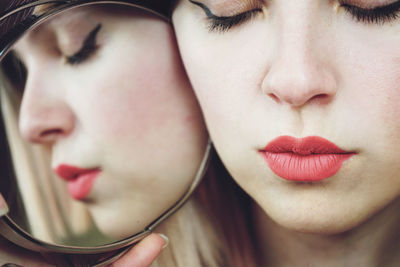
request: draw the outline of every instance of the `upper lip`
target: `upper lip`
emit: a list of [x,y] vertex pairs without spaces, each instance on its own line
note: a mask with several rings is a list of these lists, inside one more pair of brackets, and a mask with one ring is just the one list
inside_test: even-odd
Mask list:
[[82,168],[69,165],[65,164],[61,164],[56,167],[54,171],[63,179],[67,181],[70,181],[76,179],[80,176],[86,174],[94,172],[99,172],[100,170],[101,169],[97,167],[93,168]]
[[267,144],[261,151],[273,153],[291,153],[305,156],[313,154],[346,154],[355,153],[355,152],[343,150],[333,143],[321,137],[317,136],[313,136],[302,138],[297,138],[289,136],[280,136]]

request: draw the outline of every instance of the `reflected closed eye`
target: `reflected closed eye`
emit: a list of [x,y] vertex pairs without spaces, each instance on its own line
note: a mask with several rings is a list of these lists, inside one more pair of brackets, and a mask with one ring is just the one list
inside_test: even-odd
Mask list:
[[193,4],[198,6],[203,9],[209,21],[208,27],[210,32],[214,31],[225,32],[231,29],[231,28],[247,21],[254,17],[257,13],[262,12],[262,8],[258,8],[247,11],[231,16],[217,16],[213,14],[209,8],[205,5],[196,1],[188,0]]
[[364,8],[357,6],[351,5],[340,0],[340,5],[349,13],[351,14],[356,21],[365,23],[370,24],[374,23],[377,24],[382,24],[387,22],[391,22],[399,18],[400,14],[400,1],[396,1],[387,5],[374,7],[375,8]]
[[71,56],[66,56],[66,62],[71,65],[76,65],[81,63],[86,60],[96,51],[98,47],[96,39],[97,35],[100,30],[102,26],[101,24],[98,24],[88,35],[85,39],[82,46],[80,50],[73,55]]

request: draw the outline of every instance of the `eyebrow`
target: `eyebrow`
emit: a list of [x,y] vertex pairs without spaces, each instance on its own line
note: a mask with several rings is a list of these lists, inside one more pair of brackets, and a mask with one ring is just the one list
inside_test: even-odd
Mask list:
[[204,0],[204,3],[216,8],[223,8],[227,6],[228,5],[229,7],[236,6],[240,8],[248,7],[249,6],[253,6],[259,3],[261,1],[259,0]]

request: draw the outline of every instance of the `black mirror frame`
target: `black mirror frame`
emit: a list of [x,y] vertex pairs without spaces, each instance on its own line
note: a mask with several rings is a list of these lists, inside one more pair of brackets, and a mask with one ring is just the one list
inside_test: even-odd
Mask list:
[[[123,253],[126,247],[135,243],[151,233],[155,228],[185,203],[197,186],[203,177],[209,161],[212,145],[209,139],[205,149],[205,153],[198,170],[190,186],[181,198],[171,207],[147,226],[144,230],[125,239],[119,241],[104,245],[93,247],[67,246],[51,244],[37,239],[25,231],[20,227],[7,215],[0,218],[0,234],[12,242],[18,245],[31,250],[43,253],[78,254],[95,254],[121,250],[118,255]],[[30,16],[22,22],[18,24],[3,35],[0,40],[0,62],[4,57],[10,48],[25,32],[33,28],[42,22],[64,11],[79,7],[96,4],[120,4],[139,8],[150,12],[169,22],[169,10],[165,7],[161,9],[154,5],[154,1],[146,0],[36,0],[26,4],[15,8],[0,16],[0,23],[9,17],[28,8],[50,3],[61,3],[56,7],[39,16]],[[0,149],[0,158],[5,158],[3,153],[9,153],[8,149]],[[159,0],[162,1],[169,2],[164,0]]]

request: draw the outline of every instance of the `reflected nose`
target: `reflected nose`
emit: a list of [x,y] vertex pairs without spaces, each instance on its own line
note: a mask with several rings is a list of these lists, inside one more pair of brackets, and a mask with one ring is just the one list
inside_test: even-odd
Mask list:
[[329,57],[333,55],[320,52],[324,50],[323,43],[319,40],[313,39],[312,27],[295,25],[284,25],[281,30],[277,52],[273,61],[271,61],[269,69],[262,83],[262,89],[264,93],[280,104],[287,104],[295,108],[301,107],[310,103],[328,103],[332,100],[336,93],[336,81],[334,73],[329,64]]
[[22,137],[32,143],[51,143],[70,134],[74,128],[75,122],[74,113],[64,100],[62,99],[61,94],[57,95],[57,88],[46,88],[47,85],[40,84],[35,81],[28,82],[32,79],[28,79],[25,89],[20,111],[19,120],[19,126]]

